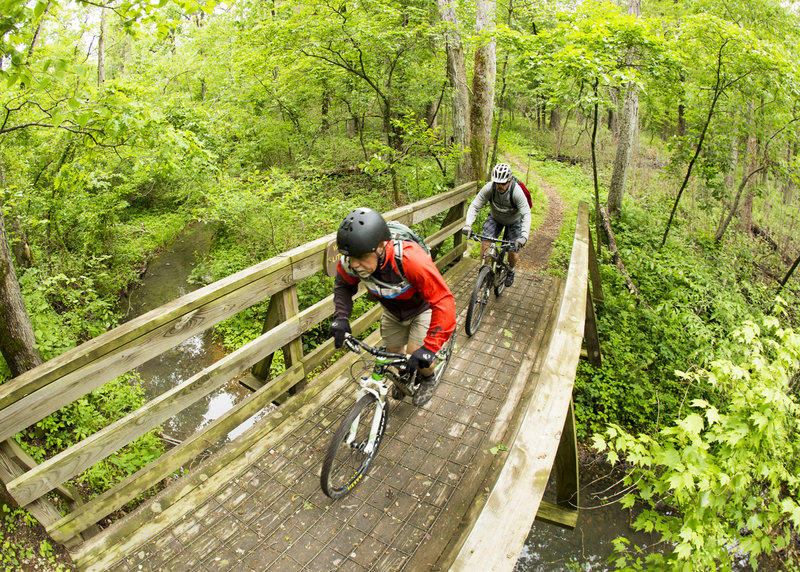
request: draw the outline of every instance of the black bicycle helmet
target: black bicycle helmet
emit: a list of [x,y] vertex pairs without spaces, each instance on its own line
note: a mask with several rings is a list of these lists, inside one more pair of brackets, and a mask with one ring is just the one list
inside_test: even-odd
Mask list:
[[382,241],[387,241],[392,238],[387,223],[379,212],[370,208],[357,208],[347,215],[337,231],[337,244],[339,252],[346,256],[358,257],[370,252],[374,252]]
[[492,181],[496,183],[505,183],[511,179],[512,173],[510,165],[505,163],[500,163],[494,166],[492,173]]

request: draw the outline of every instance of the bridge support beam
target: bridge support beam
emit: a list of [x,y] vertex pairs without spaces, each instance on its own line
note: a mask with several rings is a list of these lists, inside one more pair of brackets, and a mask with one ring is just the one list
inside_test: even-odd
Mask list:
[[579,505],[579,469],[576,428],[573,403],[571,400],[565,421],[554,463],[556,487],[556,504],[542,501],[536,516],[536,520],[544,522],[565,528],[574,529],[577,525]]
[[[292,286],[273,295],[270,300],[262,333],[265,333],[299,313],[299,304],[296,286]],[[270,369],[275,356],[274,352],[251,368],[251,376],[246,377],[242,382],[245,386],[254,391],[264,385],[266,381],[270,379]],[[282,348],[285,369],[289,369],[293,365],[300,362],[304,358],[301,338],[296,338]],[[304,381],[302,381],[290,389],[289,393],[293,394],[301,387]]]

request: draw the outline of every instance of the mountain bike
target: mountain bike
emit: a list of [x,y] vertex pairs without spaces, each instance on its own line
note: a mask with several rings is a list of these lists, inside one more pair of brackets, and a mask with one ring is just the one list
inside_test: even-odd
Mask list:
[[[347,333],[344,344],[349,350],[361,354],[362,349],[376,358],[370,376],[357,376],[357,372],[369,371],[363,364],[370,361],[366,356],[351,366],[352,378],[360,385],[355,404],[348,413],[334,435],[324,458],[321,474],[321,488],[326,495],[335,500],[345,496],[355,488],[366,474],[377,453],[385,432],[389,415],[389,404],[386,398],[391,386],[391,394],[394,399],[401,400],[406,396],[412,396],[419,386],[414,373],[408,371],[407,366],[410,355],[387,352],[384,347],[375,348]],[[437,353],[434,363],[434,386],[438,385],[452,357],[456,331]]]
[[479,242],[491,241],[489,248],[482,260],[482,265],[480,269],[470,298],[466,320],[466,334],[472,336],[477,330],[489,301],[490,297],[490,291],[493,287],[496,296],[500,296],[505,287],[505,281],[510,269],[506,257],[506,252],[516,252],[516,247],[514,242],[473,233],[470,238]]

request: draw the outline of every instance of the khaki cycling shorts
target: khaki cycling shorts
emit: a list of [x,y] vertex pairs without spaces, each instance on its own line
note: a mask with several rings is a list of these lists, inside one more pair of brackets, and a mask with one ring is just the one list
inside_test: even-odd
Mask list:
[[392,313],[384,309],[380,324],[380,329],[384,344],[389,348],[404,348],[408,342],[422,346],[429,329],[433,310],[429,309],[409,320],[403,321],[398,320]]

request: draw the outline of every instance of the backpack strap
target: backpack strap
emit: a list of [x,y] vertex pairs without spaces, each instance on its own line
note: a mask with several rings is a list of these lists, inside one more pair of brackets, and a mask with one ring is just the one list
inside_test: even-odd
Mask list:
[[[510,180],[513,184],[510,188],[510,200],[512,207],[515,205],[513,198],[513,194],[515,189],[519,187],[516,177],[512,176]],[[495,196],[496,190],[496,183],[492,181],[491,195],[491,199],[490,199],[492,203],[496,204]]]
[[394,249],[395,252],[394,255],[395,264],[399,274],[404,280],[406,279],[405,274],[403,268],[403,245],[401,240],[397,239],[393,239]]

